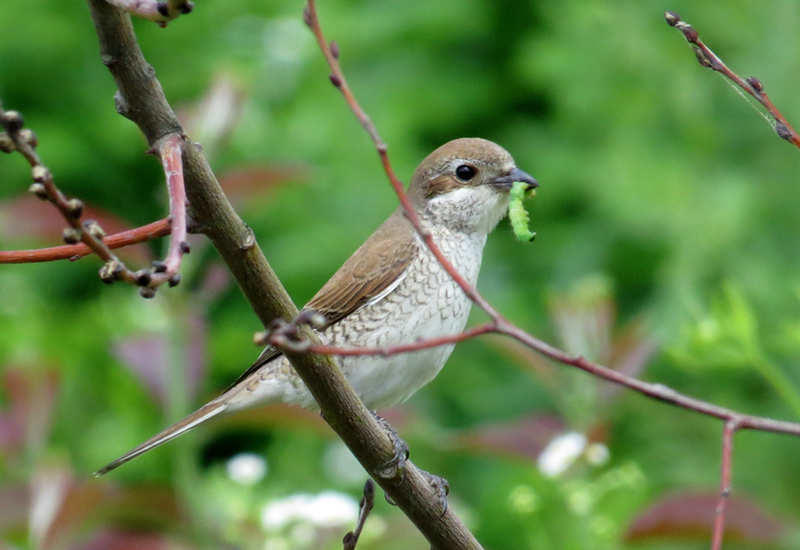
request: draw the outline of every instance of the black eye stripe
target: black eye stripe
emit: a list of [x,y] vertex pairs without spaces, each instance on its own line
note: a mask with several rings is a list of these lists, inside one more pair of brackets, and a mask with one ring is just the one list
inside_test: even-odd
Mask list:
[[456,169],[456,175],[459,179],[463,181],[467,181],[473,178],[477,171],[473,166],[465,164],[461,164]]

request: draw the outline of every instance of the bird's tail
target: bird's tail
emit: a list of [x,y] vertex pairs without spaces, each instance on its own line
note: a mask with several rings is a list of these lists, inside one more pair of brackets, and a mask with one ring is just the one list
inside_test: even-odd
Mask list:
[[101,476],[140,455],[175,438],[209,419],[218,415],[226,410],[227,404],[217,399],[208,403],[178,422],[167,428],[133,449],[102,468],[96,471],[93,475],[97,477]]

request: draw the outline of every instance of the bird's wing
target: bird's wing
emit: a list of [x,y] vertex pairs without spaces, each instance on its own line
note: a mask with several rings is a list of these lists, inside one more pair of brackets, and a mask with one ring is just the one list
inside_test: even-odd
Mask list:
[[[322,314],[326,320],[325,327],[334,324],[370,301],[378,299],[398,282],[417,252],[417,244],[413,228],[398,209],[353,254],[306,305],[303,310],[313,310]],[[242,382],[264,365],[282,355],[281,351],[269,345],[262,352],[252,365],[238,377],[228,390]]]
[[368,302],[380,297],[398,281],[417,253],[418,247],[413,228],[399,209],[389,217],[342,266],[309,302],[304,309],[314,310],[324,315],[329,326],[349,315]]

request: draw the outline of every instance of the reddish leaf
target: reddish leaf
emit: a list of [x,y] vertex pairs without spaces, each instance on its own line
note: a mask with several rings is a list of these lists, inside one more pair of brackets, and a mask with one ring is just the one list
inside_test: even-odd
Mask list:
[[308,179],[307,170],[301,166],[278,166],[259,164],[239,167],[226,172],[220,177],[221,183],[231,201],[236,204],[269,190],[281,184],[289,182],[301,182]]
[[[125,525],[136,524],[153,531],[176,527],[184,521],[180,506],[173,491],[169,488],[157,487],[145,487],[117,488],[105,482],[89,481],[81,482],[73,479],[69,483],[58,508],[47,529],[43,547],[63,547],[63,542],[78,538],[79,534],[96,525]],[[161,538],[155,535],[149,535],[141,541],[152,542]],[[111,539],[120,543],[130,538]],[[122,535],[122,532],[110,531],[106,533]],[[119,546],[119,548],[128,548],[132,546]]]
[[564,431],[566,424],[558,417],[550,415],[533,415],[510,422],[497,424],[487,424],[468,431],[462,432],[456,439],[457,444],[465,448],[535,460],[554,436]]
[[0,533],[21,527],[26,525],[30,506],[30,491],[28,487],[22,484],[12,485],[6,483],[0,489]]
[[[113,343],[111,351],[139,380],[148,390],[156,401],[163,405],[167,402],[170,362],[167,336],[160,334],[139,334]],[[205,376],[207,359],[206,353],[207,327],[204,317],[191,311],[180,325],[187,327],[187,342],[183,352],[184,365],[186,369],[184,377],[184,388],[190,400],[196,395]]]
[[58,376],[54,370],[31,367],[10,367],[5,371],[3,381],[10,405],[7,410],[0,412],[0,449],[4,454],[20,449],[23,445],[38,446],[44,441],[50,428],[52,411],[58,386]]
[[[716,509],[718,495],[713,493],[695,493],[685,492],[666,496],[656,502],[634,519],[625,536],[627,541],[644,541],[693,538],[708,540],[710,536]],[[725,528],[726,536],[749,542],[770,542],[776,540],[784,527],[775,519],[769,516],[757,505],[751,501],[741,497],[732,497],[727,506]]]
[[103,486],[98,483],[86,483],[80,484],[75,481],[71,474],[64,470],[41,473],[37,474],[34,484],[34,511],[38,503],[41,509],[52,507],[52,516],[42,518],[42,522],[37,528],[37,537],[40,541],[42,548],[59,547],[63,541],[68,540],[68,535],[78,530],[84,523],[88,517],[96,516],[103,500]]
[[132,531],[115,530],[109,529],[95,533],[88,541],[79,543],[72,546],[72,550],[164,550],[177,547],[168,540],[163,534]]
[[168,367],[167,360],[167,345],[166,338],[161,334],[149,334],[130,337],[112,344],[112,354],[118,358],[140,381],[150,392],[156,401],[163,405],[166,401],[168,380],[167,371]]
[[[62,244],[62,231],[67,225],[65,220],[52,204],[27,194],[0,202],[0,235],[9,239],[22,239],[45,243],[50,247]],[[84,209],[83,220],[95,219],[108,235],[133,228],[132,224],[106,211],[87,205]],[[121,253],[132,260],[143,263],[149,263],[153,258],[147,245],[139,244],[123,248]]]

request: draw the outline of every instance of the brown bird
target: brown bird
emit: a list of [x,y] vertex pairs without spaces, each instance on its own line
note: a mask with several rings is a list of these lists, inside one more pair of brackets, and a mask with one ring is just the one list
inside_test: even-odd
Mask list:
[[[472,303],[433,256],[398,207],[389,217],[351,256],[304,308],[324,315],[325,325],[318,330],[321,341],[334,346],[390,346],[463,331]],[[432,152],[417,168],[408,187],[408,195],[424,226],[459,273],[472,285],[476,284],[487,236],[506,214],[512,182],[525,182],[531,188],[539,186],[534,178],[517,168],[510,154],[495,143],[480,138],[461,138],[449,142]],[[275,348],[267,347],[251,367],[226,391],[185,418],[156,435],[96,472],[101,475],[218,415],[258,404],[280,402],[316,409],[316,402],[286,358]],[[455,346],[447,345],[389,357],[355,356],[339,358],[342,371],[368,408],[374,409],[403,402],[438,374]]]

